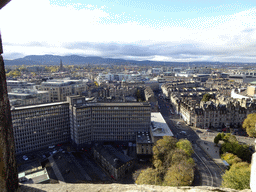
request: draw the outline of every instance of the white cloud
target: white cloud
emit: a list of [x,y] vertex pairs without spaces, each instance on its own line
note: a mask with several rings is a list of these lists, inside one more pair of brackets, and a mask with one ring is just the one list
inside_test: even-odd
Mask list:
[[[71,50],[64,48],[65,45],[76,42],[103,43],[130,44],[140,46],[153,46],[152,51],[155,44],[162,44],[160,52],[158,46],[158,55],[153,55],[149,58],[155,60],[170,60],[175,59],[171,56],[167,56],[165,50],[171,47],[174,49],[182,45],[194,45],[195,49],[212,54],[223,52],[223,56],[228,55],[237,54],[241,57],[245,55],[255,56],[256,30],[252,30],[256,27],[256,9],[252,9],[232,15],[213,17],[203,17],[191,20],[181,21],[172,21],[168,23],[142,24],[138,21],[124,19],[124,14],[119,15],[108,13],[105,6],[99,8],[90,4],[83,5],[79,4],[64,6],[51,5],[48,0],[12,0],[9,4],[0,11],[2,40],[3,38],[4,51],[9,54],[12,52],[22,53],[26,55],[31,54],[61,54],[104,55],[104,52],[94,49],[83,49],[79,48]],[[209,59],[217,57],[212,56],[201,56],[200,59]],[[120,22],[111,22],[114,17],[121,19]],[[185,52],[184,54],[184,60],[188,60]],[[123,57],[131,57],[128,55],[123,55]]]

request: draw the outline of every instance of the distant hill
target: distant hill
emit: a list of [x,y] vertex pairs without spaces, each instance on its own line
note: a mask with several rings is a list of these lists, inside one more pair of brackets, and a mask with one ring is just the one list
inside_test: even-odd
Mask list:
[[[63,64],[65,65],[82,64],[127,64],[148,65],[178,65],[176,64],[183,65],[187,65],[187,62],[171,62],[153,61],[149,61],[147,60],[143,61],[129,60],[119,59],[105,58],[94,56],[85,57],[76,55],[65,56],[51,55],[29,55],[31,56],[26,56],[23,58],[21,58],[13,60],[4,60],[6,66],[17,65],[59,65],[61,59]],[[208,63],[215,64],[219,64],[219,62],[190,62],[191,65],[192,63],[199,64],[204,64]]]

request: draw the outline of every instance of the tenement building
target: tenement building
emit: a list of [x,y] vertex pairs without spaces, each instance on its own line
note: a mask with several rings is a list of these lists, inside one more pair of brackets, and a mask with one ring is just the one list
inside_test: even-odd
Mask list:
[[123,141],[136,141],[136,134],[138,131],[143,132],[149,131],[150,125],[150,105],[144,102],[142,103],[95,103],[86,101],[84,96],[69,96],[67,102],[61,102],[13,108],[11,112],[12,118],[16,149],[16,154],[24,153],[60,143],[71,141],[74,146],[79,147],[86,145],[90,145],[96,142]]

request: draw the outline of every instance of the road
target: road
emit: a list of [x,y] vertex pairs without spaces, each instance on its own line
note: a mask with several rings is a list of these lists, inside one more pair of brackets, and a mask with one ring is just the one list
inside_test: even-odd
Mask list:
[[[200,183],[200,185],[204,186],[208,186],[219,187],[221,184],[222,180],[221,176],[224,172],[223,171],[205,152],[197,142],[200,138],[199,137],[195,131],[189,127],[184,125],[184,122],[177,126],[177,122],[181,120],[178,115],[173,115],[172,116],[171,111],[173,112],[172,107],[171,109],[170,103],[163,99],[159,98],[158,99],[158,103],[160,107],[160,111],[166,122],[177,139],[186,138],[192,143],[194,151],[195,152],[192,157],[197,165],[197,169],[200,173],[200,177],[197,176],[199,175],[195,175],[195,179],[200,180],[199,182],[194,182],[196,183]],[[185,134],[180,132],[185,130]]]

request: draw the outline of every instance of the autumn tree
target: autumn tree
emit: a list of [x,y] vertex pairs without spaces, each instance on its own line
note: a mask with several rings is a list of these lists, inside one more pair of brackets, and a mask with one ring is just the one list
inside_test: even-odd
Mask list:
[[203,95],[202,101],[206,102],[209,101],[210,101],[210,99],[214,98],[212,97],[214,96],[208,93],[207,93]]
[[242,162],[242,160],[238,157],[235,155],[231,153],[226,153],[221,155],[221,159],[225,160],[230,166],[236,163]]
[[141,171],[141,172],[136,181],[136,184],[142,185],[143,184],[153,185],[157,185],[161,184],[161,179],[159,175],[159,174],[156,169],[148,168],[146,169]]
[[222,178],[223,178],[222,186],[220,187],[226,188],[230,188],[238,190],[249,189],[250,189],[250,173],[251,171],[250,164],[249,164],[245,162],[242,162],[234,164],[230,167],[230,170],[227,170],[223,176]]
[[245,130],[246,129],[247,134],[251,137],[256,137],[256,113],[252,113],[251,115],[250,113],[244,121],[242,126]]
[[240,144],[237,142],[226,142],[222,144],[221,149],[221,153],[223,154],[228,152],[232,153],[244,161],[250,162],[251,160],[251,155],[252,155],[249,149],[249,146],[248,145]]
[[176,138],[168,136],[164,136],[163,138],[157,141],[153,148],[153,164],[154,168],[148,168],[148,170],[143,171],[139,176],[136,181],[137,184],[150,184],[165,185],[174,186],[191,185],[194,178],[194,171],[193,167],[195,166],[194,160],[190,157],[193,152],[191,143],[187,140],[182,139],[178,142]]
[[176,147],[182,150],[189,156],[191,156],[193,153],[193,149],[191,144],[190,141],[189,141],[186,139],[181,139],[177,142],[176,146],[178,146]]
[[164,177],[163,185],[172,186],[187,186],[191,185],[194,178],[194,171],[193,169],[194,163],[191,162],[186,160],[181,160],[169,168],[168,169]]
[[16,77],[21,75],[21,72],[17,70],[11,70],[10,72],[5,75],[8,77],[12,76],[10,77]]
[[221,134],[219,133],[215,136],[214,141],[214,143],[217,145],[221,139]]

